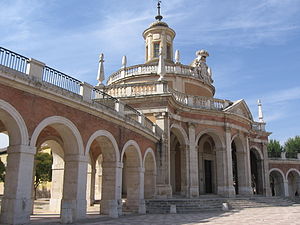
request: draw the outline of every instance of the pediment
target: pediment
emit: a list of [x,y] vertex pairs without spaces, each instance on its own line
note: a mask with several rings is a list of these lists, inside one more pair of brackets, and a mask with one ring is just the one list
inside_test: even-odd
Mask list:
[[250,120],[253,121],[253,118],[251,113],[246,103],[243,99],[236,101],[230,106],[228,107],[223,111],[228,112],[241,116]]

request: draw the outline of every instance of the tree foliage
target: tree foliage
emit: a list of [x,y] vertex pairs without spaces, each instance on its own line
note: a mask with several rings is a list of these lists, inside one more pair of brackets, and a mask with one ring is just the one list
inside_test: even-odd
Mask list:
[[279,141],[272,139],[271,139],[268,144],[267,147],[268,152],[276,153],[284,151],[283,150],[283,148],[279,142]]
[[5,169],[6,169],[4,164],[1,160],[0,158],[0,182],[4,182],[5,178]]
[[300,153],[300,136],[295,136],[294,138],[290,138],[285,142],[284,147],[285,151],[288,152]]
[[36,196],[36,190],[41,183],[44,182],[51,181],[52,175],[52,167],[53,157],[49,153],[39,152],[38,152],[35,159],[35,180],[34,184],[35,194]]

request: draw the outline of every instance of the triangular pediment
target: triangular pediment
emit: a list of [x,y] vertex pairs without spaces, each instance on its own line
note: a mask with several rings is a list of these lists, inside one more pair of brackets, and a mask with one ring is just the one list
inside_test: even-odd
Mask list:
[[253,118],[251,113],[246,103],[243,99],[236,101],[230,106],[223,110],[226,112],[229,112],[246,118],[252,121],[253,121]]

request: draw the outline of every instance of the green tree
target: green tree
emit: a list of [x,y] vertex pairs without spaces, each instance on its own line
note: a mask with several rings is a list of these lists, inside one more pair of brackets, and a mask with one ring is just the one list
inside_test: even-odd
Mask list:
[[6,169],[4,164],[1,160],[0,158],[0,182],[4,182],[5,178],[5,169]]
[[39,152],[38,152],[35,158],[35,180],[34,184],[35,198],[36,200],[36,192],[39,185],[43,182],[51,181],[52,175],[52,167],[53,157],[49,153]]
[[278,153],[283,151],[283,148],[279,142],[279,141],[272,139],[271,139],[268,144],[267,147],[268,152],[277,153]]
[[295,136],[294,138],[290,138],[285,142],[284,147],[285,151],[287,152],[300,153],[300,136]]

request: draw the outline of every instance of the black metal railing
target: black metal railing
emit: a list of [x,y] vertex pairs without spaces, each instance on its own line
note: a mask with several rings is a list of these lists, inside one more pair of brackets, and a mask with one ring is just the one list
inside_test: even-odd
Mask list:
[[124,114],[128,117],[134,120],[139,122],[139,117],[143,114],[139,112],[139,111],[127,104],[124,107]]
[[297,152],[286,152],[286,158],[290,158],[297,159]]
[[111,108],[111,109],[115,110],[115,103],[117,103],[120,101],[116,98],[115,98],[108,94],[102,91],[97,89],[93,89],[92,92],[92,100],[93,98],[96,102],[106,106],[107,107]]
[[28,58],[14,52],[9,50],[2,47],[0,47],[0,64],[23,73],[26,73],[27,64],[29,59]]
[[46,82],[50,83],[54,85],[62,88],[77,94],[81,93],[80,92],[80,87],[82,82],[72,77],[61,72],[51,68],[47,66],[44,67],[44,68],[42,80]]
[[268,157],[271,158],[281,158],[281,152],[268,152]]

